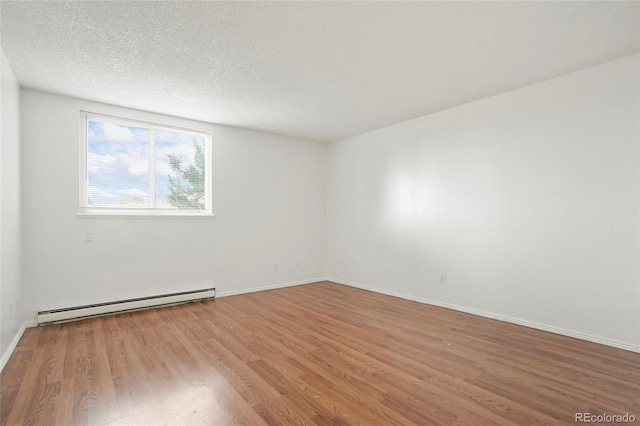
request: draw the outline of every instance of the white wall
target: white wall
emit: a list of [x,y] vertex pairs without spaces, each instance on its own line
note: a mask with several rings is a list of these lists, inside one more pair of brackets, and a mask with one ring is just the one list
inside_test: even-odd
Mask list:
[[[338,281],[518,320],[640,348],[640,192],[639,155],[640,123],[638,54],[555,79],[334,143],[328,147],[275,135],[179,119],[22,89],[23,283],[33,296],[28,302],[28,318],[40,310],[201,288],[213,283],[223,295],[251,288],[316,279],[328,275]],[[213,133],[214,219],[78,218],[78,111],[85,110],[208,130]],[[94,230],[95,242],[83,241],[86,229]],[[438,284],[440,272],[447,273],[448,285]],[[281,271],[273,272],[273,263],[278,263]],[[3,186],[4,182],[4,131],[3,127]]]
[[[639,119],[639,55],[634,55],[551,80],[334,143],[327,153],[327,263],[329,278],[383,291],[519,320],[640,348],[639,203]],[[447,285],[439,285],[439,273],[447,273]]]
[[[215,285],[219,295],[258,287],[310,280],[325,277],[325,146],[286,137],[163,116],[30,90],[23,89],[21,93],[23,162],[24,281],[35,296],[31,302],[30,316],[34,311],[183,291]],[[78,218],[78,142],[80,110],[212,131],[213,139],[213,207],[215,218]],[[95,241],[85,243],[85,231],[93,229]],[[279,272],[273,272],[275,262],[279,264]]]
[[[1,101],[0,114],[1,118],[0,167],[0,194],[1,198],[0,207],[0,354],[2,358],[1,368],[6,360],[4,356],[23,323],[23,318],[21,310],[22,302],[19,298],[21,294],[21,210],[20,175],[20,105],[19,86],[3,51],[1,57]],[[10,302],[14,303],[13,315],[10,315]]]

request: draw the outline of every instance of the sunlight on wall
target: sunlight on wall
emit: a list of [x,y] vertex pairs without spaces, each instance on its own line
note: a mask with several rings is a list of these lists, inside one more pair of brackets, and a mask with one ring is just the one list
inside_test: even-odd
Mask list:
[[427,178],[415,173],[398,172],[389,174],[382,194],[384,207],[384,212],[382,216],[384,226],[388,231],[423,232],[435,222],[438,213],[435,205],[434,188]]

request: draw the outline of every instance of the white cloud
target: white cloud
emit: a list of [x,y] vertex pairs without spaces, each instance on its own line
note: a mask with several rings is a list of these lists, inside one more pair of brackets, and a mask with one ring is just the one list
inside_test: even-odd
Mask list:
[[113,191],[109,191],[101,190],[101,189],[90,186],[88,189],[88,193],[89,197],[90,198],[95,201],[95,200],[100,199],[110,199],[118,197],[118,194]]
[[107,154],[100,154],[93,152],[88,152],[88,165],[91,171],[97,173],[103,173],[106,171],[112,170],[117,161],[116,156]]
[[137,188],[132,188],[130,189],[115,191],[115,192],[122,195],[126,195],[132,197],[146,198],[147,196],[147,192],[139,189]]
[[141,176],[149,174],[149,164],[148,155],[142,155],[138,154],[128,155],[118,155],[118,161],[125,165],[127,169],[128,173],[134,176]]
[[88,195],[91,202],[94,206],[108,206],[121,205],[123,202],[130,207],[135,206],[144,207],[145,203],[144,201],[137,201],[131,200],[138,198],[144,200],[148,198],[147,192],[136,188],[132,188],[121,190],[116,190],[108,189],[104,190],[90,186],[88,189]]
[[120,176],[119,180],[127,181],[126,175],[130,175],[136,177],[147,175],[149,170],[148,147],[137,145],[128,145],[126,151],[116,154],[101,154],[94,152],[88,152],[88,169],[93,176]]
[[89,127],[89,141],[100,141],[117,142],[134,143],[148,140],[149,132],[145,129],[141,129],[134,132],[130,127],[112,123],[100,122],[93,122],[96,123]]

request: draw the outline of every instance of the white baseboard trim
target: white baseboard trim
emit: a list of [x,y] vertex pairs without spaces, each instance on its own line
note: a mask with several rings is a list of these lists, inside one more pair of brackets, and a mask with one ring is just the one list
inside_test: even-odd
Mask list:
[[0,371],[1,373],[17,346],[23,334],[27,328],[34,327],[38,326],[36,321],[28,321],[23,323],[14,337],[11,343],[4,353],[0,359]]
[[640,346],[579,332],[549,325],[517,318],[485,311],[430,299],[419,297],[360,284],[335,278],[329,277],[325,280],[340,284],[374,292],[426,304],[450,309],[501,321],[562,335],[600,344],[630,351],[640,353]]
[[216,294],[216,298],[218,298],[237,295],[250,293],[281,288],[307,284],[310,284],[327,280],[326,276],[320,278],[316,278],[299,281],[278,284],[256,287],[249,288],[237,290],[225,291],[218,291]]
[[42,311],[38,312],[38,323],[41,324],[65,321],[79,320],[104,315],[163,306],[174,304],[203,300],[214,298],[216,293],[214,288],[206,288],[204,289],[153,296],[89,305],[53,310]]

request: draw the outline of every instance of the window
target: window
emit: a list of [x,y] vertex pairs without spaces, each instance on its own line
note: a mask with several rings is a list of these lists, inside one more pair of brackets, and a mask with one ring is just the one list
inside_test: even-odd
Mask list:
[[162,216],[211,216],[211,139],[209,133],[150,123],[122,119],[82,112],[80,121],[81,157],[80,215],[139,215]]

